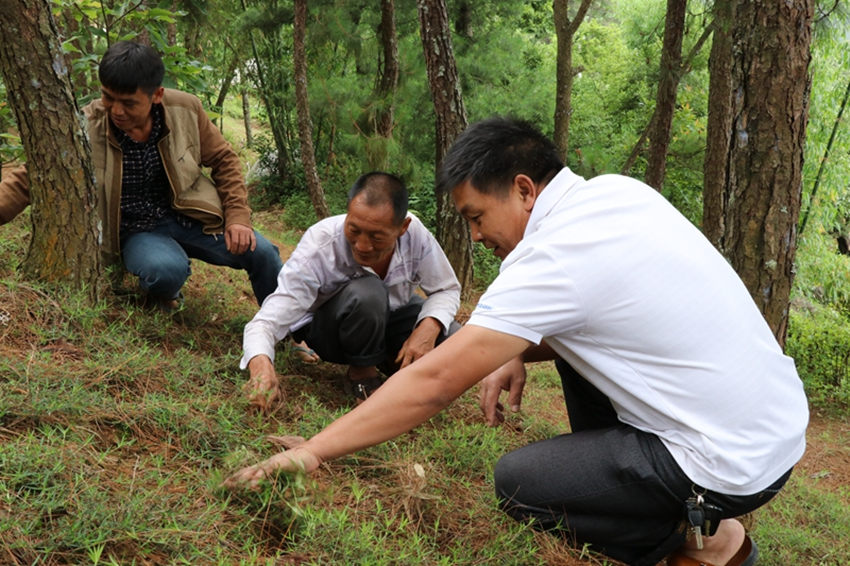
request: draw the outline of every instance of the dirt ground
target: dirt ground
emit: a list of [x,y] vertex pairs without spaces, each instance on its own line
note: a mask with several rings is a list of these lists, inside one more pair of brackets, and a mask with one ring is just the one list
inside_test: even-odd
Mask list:
[[850,421],[847,417],[841,418],[832,416],[828,417],[815,411],[811,414],[807,437],[807,449],[803,458],[796,468],[796,472],[818,479],[823,486],[832,489],[846,488],[850,487]]

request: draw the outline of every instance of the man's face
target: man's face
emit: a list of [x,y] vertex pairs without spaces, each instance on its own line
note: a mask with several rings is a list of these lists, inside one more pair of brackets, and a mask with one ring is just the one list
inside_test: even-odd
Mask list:
[[116,92],[104,86],[101,86],[102,102],[112,122],[121,130],[128,133],[134,130],[144,130],[149,120],[153,104],[161,102],[164,89],[160,87],[152,94],[148,94],[138,88],[134,94],[125,94]]
[[472,239],[482,244],[503,260],[516,246],[523,237],[526,225],[537,194],[536,188],[531,180],[523,175],[518,175],[507,194],[488,194],[479,192],[468,180],[452,189],[452,194],[457,210],[469,223]]
[[349,244],[354,258],[360,265],[371,268],[380,274],[388,265],[395,247],[397,239],[408,229],[410,218],[405,218],[401,225],[395,225],[393,221],[393,209],[390,203],[386,203],[373,207],[367,205],[361,193],[350,202],[344,224],[345,237]]

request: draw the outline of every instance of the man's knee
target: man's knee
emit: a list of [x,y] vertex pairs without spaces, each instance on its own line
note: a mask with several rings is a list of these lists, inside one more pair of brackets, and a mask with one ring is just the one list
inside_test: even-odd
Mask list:
[[348,315],[369,320],[381,321],[381,325],[385,324],[389,310],[389,304],[387,291],[382,282],[377,277],[361,277],[351,281],[342,292]]
[[516,451],[513,451],[503,455],[497,462],[494,468],[494,485],[499,503],[504,510],[506,506],[511,506],[516,505],[520,494],[521,480],[523,477],[527,477],[528,471],[526,468],[527,459],[518,457]]
[[277,266],[276,271],[279,271],[282,264],[278,247],[273,244],[268,240],[255,231],[257,245],[253,252],[254,260],[261,265],[272,267]]
[[128,267],[132,273],[138,277],[142,288],[154,295],[171,297],[176,295],[190,275],[190,263],[188,259],[175,256],[164,255],[157,257],[146,257],[142,262],[136,262],[132,268]]

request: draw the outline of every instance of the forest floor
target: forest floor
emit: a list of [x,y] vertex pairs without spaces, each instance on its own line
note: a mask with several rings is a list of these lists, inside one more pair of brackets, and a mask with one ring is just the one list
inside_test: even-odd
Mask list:
[[[40,285],[24,281],[18,272],[29,236],[26,216],[0,229],[0,564],[531,564],[574,565],[612,563],[586,549],[576,551],[560,538],[530,531],[497,511],[492,493],[491,468],[500,454],[528,442],[565,431],[566,417],[556,377],[550,364],[534,365],[521,412],[496,429],[483,426],[474,392],[467,393],[442,414],[397,440],[326,465],[310,478],[279,478],[259,494],[230,494],[218,487],[222,479],[236,468],[274,453],[266,434],[311,435],[352,406],[340,387],[343,370],[331,364],[302,365],[282,351],[276,367],[286,380],[287,402],[268,415],[251,413],[240,390],[247,376],[237,369],[243,326],[256,310],[245,274],[196,263],[185,291],[187,307],[174,317],[140,308],[129,294],[93,310],[70,296],[53,296]],[[850,420],[839,410],[814,407],[808,432],[808,449],[785,490],[771,503],[746,520],[761,549],[760,565],[834,565],[850,563]],[[279,210],[256,213],[256,226],[288,256],[298,236],[281,223]],[[461,319],[473,305],[464,304]]]

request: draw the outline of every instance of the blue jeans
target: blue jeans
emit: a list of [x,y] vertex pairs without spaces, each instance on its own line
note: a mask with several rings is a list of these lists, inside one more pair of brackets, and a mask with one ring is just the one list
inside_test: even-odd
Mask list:
[[257,245],[255,250],[236,255],[227,250],[223,234],[205,234],[201,224],[193,220],[182,222],[172,215],[165,215],[151,231],[134,233],[122,237],[121,248],[125,268],[131,273],[138,276],[141,289],[151,295],[165,300],[177,298],[181,288],[191,273],[190,258],[195,258],[210,264],[245,270],[248,274],[256,300],[260,304],[277,287],[277,277],[282,265],[277,247],[255,231]]

